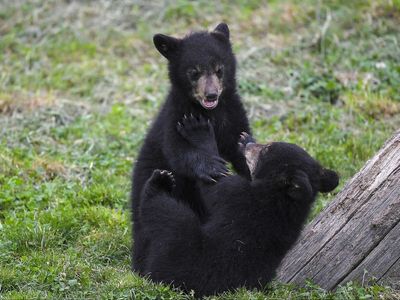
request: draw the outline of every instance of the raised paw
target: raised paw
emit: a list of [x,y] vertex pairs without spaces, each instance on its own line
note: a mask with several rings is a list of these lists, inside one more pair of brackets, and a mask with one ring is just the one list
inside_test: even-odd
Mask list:
[[214,139],[214,133],[212,125],[210,121],[201,116],[201,115],[197,117],[192,114],[188,115],[184,115],[181,121],[177,125],[177,130],[183,137],[189,141],[193,141],[197,142],[201,139],[210,139],[208,138]]
[[147,188],[154,190],[163,191],[167,191],[165,192],[171,193],[173,189],[175,186],[175,180],[173,175],[170,171],[156,169],[153,172],[147,183]]
[[251,143],[255,143],[255,141],[253,137],[247,133],[246,132],[242,132],[240,135],[238,143],[239,149],[242,153],[243,152],[247,144]]

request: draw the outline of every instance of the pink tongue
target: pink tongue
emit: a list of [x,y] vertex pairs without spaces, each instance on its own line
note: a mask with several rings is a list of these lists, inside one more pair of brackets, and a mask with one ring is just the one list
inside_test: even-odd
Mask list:
[[215,106],[217,102],[215,99],[215,101],[211,101],[203,100],[204,107],[205,105],[207,108],[211,108]]

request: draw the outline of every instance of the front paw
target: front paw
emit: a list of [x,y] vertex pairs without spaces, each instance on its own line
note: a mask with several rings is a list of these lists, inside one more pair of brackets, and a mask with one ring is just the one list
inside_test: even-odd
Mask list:
[[157,170],[154,170],[151,176],[147,181],[145,189],[152,192],[157,191],[164,191],[170,194],[175,186],[175,180],[173,175],[170,171],[155,169]]
[[226,161],[218,156],[208,156],[198,161],[198,163],[194,169],[194,173],[197,178],[204,182],[209,183],[214,183],[222,177],[226,177],[230,174],[226,166]]
[[252,136],[245,132],[242,132],[240,135],[238,143],[239,149],[242,152],[244,152],[246,145],[250,143],[255,143],[255,139]]
[[192,114],[188,115],[190,116],[185,115],[181,121],[177,125],[177,130],[183,137],[189,141],[199,142],[202,139],[207,139],[211,138],[214,139],[214,131],[211,122],[203,117],[202,116],[196,117]]

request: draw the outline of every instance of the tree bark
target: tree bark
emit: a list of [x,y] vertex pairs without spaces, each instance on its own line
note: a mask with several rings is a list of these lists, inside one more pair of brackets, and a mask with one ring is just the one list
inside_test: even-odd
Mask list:
[[283,282],[303,285],[307,279],[324,288],[330,290],[351,280],[364,284],[373,278],[379,281],[391,284],[396,288],[400,287],[400,131],[398,131],[362,169],[346,184],[344,188],[336,197],[310,224],[305,227],[299,240],[284,259],[278,271],[277,279]]

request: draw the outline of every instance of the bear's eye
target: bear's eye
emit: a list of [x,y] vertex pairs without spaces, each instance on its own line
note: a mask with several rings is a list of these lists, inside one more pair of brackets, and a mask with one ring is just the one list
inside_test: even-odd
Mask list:
[[200,78],[201,72],[197,69],[193,68],[195,69],[190,69],[188,72],[188,74],[189,78],[193,81],[198,80]]
[[217,66],[216,68],[216,72],[215,70],[217,77],[221,78],[223,75],[223,66],[221,65],[222,66]]

